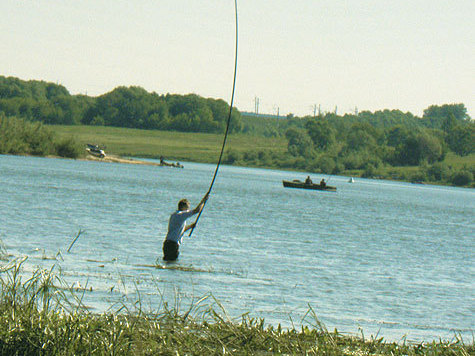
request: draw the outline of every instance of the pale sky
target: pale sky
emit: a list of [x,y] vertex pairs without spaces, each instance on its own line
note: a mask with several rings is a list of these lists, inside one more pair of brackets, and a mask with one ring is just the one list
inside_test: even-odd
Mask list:
[[[332,111],[338,106],[338,113],[367,110],[398,109],[420,115],[427,106],[463,102],[475,119],[475,0],[238,0],[239,32],[238,67],[235,106],[242,111],[254,111],[254,98],[259,97],[259,113],[295,114],[300,116],[313,114],[313,105],[321,105],[322,111]],[[0,0],[0,75],[55,82],[63,85],[73,94],[101,95],[118,86],[141,86],[150,92],[187,94],[194,93],[203,96],[230,100],[234,60],[234,0]]]

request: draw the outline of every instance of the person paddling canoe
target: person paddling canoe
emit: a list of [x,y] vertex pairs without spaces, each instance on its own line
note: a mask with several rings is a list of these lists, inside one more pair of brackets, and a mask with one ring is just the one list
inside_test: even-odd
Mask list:
[[192,210],[190,210],[190,202],[186,199],[180,200],[178,204],[178,210],[171,214],[169,219],[168,232],[163,245],[163,259],[166,261],[173,261],[177,259],[179,255],[179,247],[181,244],[184,233],[195,226],[195,222],[186,226],[186,220],[192,216],[200,212],[203,208],[205,202],[210,195],[207,193],[196,207]]

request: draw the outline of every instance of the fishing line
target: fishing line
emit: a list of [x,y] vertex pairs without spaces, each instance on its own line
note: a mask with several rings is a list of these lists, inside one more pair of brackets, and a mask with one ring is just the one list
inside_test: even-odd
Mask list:
[[[235,92],[236,76],[237,71],[238,49],[238,19],[237,0],[234,1],[235,17],[235,50],[234,71],[232,91],[229,111],[226,128],[223,141],[219,158],[212,180],[209,188],[207,194],[209,195],[213,187],[222,159],[227,139],[232,114],[234,97]],[[204,204],[195,221],[194,225],[189,234],[190,238],[198,222],[206,204],[207,200],[204,203]]]

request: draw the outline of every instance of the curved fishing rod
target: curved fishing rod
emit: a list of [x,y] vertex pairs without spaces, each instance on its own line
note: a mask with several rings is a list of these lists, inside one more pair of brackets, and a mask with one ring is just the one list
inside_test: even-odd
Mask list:
[[[229,111],[226,128],[225,132],[222,146],[219,158],[208,192],[205,194],[209,195],[213,187],[222,159],[223,154],[227,139],[231,118],[233,107],[236,79],[237,68],[238,50],[238,19],[237,0],[234,0],[235,16],[235,50],[234,71],[232,91]],[[195,224],[188,235],[190,238],[198,222],[206,204],[208,200],[206,200],[194,223]]]

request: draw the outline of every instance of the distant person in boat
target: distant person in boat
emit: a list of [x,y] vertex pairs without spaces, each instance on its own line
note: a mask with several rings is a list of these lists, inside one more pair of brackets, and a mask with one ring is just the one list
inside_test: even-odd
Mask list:
[[322,180],[320,182],[320,186],[322,187],[326,187],[326,183],[324,179],[322,177]]
[[205,202],[208,198],[209,194],[206,194],[198,205],[192,210],[190,210],[190,202],[186,199],[180,200],[178,204],[178,210],[171,214],[169,221],[167,236],[163,244],[163,259],[166,261],[173,261],[177,259],[179,255],[179,247],[182,242],[182,240],[184,233],[195,226],[195,222],[186,226],[186,220],[192,216],[200,212],[203,208]]
[[311,179],[310,180],[310,176],[307,176],[306,181],[305,179],[305,184],[312,184],[313,183]]

